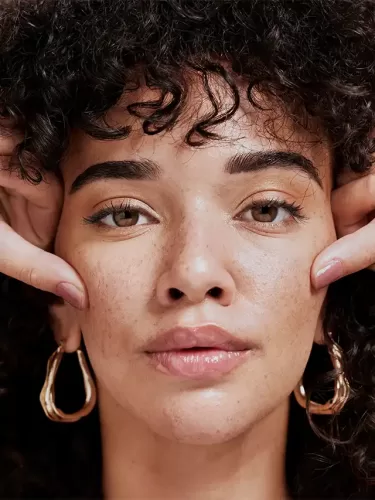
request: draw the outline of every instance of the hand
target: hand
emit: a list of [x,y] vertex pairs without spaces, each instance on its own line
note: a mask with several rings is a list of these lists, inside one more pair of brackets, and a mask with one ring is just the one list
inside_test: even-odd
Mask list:
[[21,138],[14,133],[5,135],[3,131],[0,137],[0,272],[42,290],[50,292],[61,297],[75,307],[80,309],[86,306],[85,290],[80,278],[74,270],[64,261],[58,257],[46,251],[53,241],[60,215],[63,197],[62,186],[52,174],[45,175],[45,179],[38,185],[34,185],[22,179],[15,173],[9,171],[8,167],[10,159],[15,147]]
[[339,239],[317,256],[312,268],[312,281],[315,288],[319,289],[327,286],[334,281],[349,274],[368,268],[375,270],[375,221],[374,217],[375,205],[375,173],[373,172],[360,178],[352,180],[333,191],[332,196],[332,207],[337,233]]

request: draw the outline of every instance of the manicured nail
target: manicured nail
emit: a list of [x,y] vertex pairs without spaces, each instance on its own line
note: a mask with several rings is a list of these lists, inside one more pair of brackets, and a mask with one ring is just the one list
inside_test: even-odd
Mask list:
[[325,287],[344,276],[344,271],[343,266],[341,260],[335,259],[330,262],[316,273],[315,284],[316,288],[320,289]]
[[56,294],[62,298],[74,307],[78,309],[84,309],[84,297],[83,293],[70,283],[66,282],[62,282],[57,285],[56,290]]

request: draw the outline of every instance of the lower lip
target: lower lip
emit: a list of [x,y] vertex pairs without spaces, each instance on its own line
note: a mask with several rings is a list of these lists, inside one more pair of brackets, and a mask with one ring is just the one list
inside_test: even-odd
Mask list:
[[228,373],[246,361],[249,352],[248,350],[240,351],[225,351],[217,349],[207,349],[195,350],[190,350],[170,351],[149,353],[148,355],[157,370],[167,374],[194,379]]

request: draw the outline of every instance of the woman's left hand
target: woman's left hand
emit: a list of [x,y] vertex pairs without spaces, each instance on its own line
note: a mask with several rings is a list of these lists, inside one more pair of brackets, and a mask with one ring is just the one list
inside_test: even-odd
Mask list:
[[375,269],[375,171],[365,176],[352,180],[333,191],[332,196],[332,207],[338,239],[318,255],[313,265],[311,279],[315,288],[320,289],[327,286],[338,279],[352,273],[368,268]]

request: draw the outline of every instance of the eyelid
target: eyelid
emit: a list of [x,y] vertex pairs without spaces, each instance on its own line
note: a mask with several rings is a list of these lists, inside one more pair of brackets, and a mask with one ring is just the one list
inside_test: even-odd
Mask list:
[[[295,201],[288,201],[279,197],[273,197],[263,196],[261,199],[250,201],[240,210],[236,218],[239,222],[248,225],[252,225],[271,232],[274,229],[286,228],[286,226],[294,223],[299,224],[307,221],[308,217],[303,212],[303,207]],[[273,222],[247,221],[242,218],[245,213],[255,208],[261,208],[264,207],[277,207],[286,210],[289,214],[289,216],[292,221],[280,222]]]
[[153,211],[152,207],[151,207],[145,202],[141,200],[127,196],[117,196],[115,197],[109,197],[101,201],[96,203],[92,206],[91,210],[97,210],[98,207],[102,208],[103,207],[124,205],[124,206],[128,205],[132,208],[141,208],[145,207],[149,210]]
[[256,191],[252,192],[248,189],[248,194],[242,198],[240,202],[236,205],[235,209],[238,210],[250,203],[254,198],[258,200],[259,199],[263,200],[264,199],[284,199],[282,200],[289,199],[296,199],[296,196],[292,194],[287,191],[279,189],[279,190],[273,185],[271,186],[265,186],[261,188],[256,189]]
[[[129,210],[139,211],[139,213],[149,216],[159,221],[159,217],[151,207],[145,203],[135,199],[129,198],[116,198],[114,199],[106,200],[105,205],[98,209],[92,214],[84,218],[84,222],[90,224],[100,223],[100,221],[109,215],[118,213],[122,211]],[[99,202],[96,206],[96,207],[101,204]]]
[[110,207],[119,210],[123,209],[134,210],[146,211],[156,215],[154,211],[148,204],[136,199],[130,198],[118,198],[112,199],[107,201],[105,207],[109,208]]
[[241,201],[241,203],[237,205],[236,210],[240,213],[254,206],[274,206],[289,205],[293,205],[302,209],[303,207],[302,203],[296,199],[296,197],[284,192],[273,190],[268,190],[266,191],[259,191],[248,196]]
[[278,201],[280,200],[289,202],[294,201],[298,198],[302,198],[302,197],[294,195],[286,191],[282,190],[278,190],[274,188],[270,187],[266,189],[260,189],[250,194],[243,198],[241,202],[237,204],[236,209],[241,210],[241,207],[245,208],[249,205],[254,201],[258,202],[259,200],[263,201],[264,200],[274,200]]

